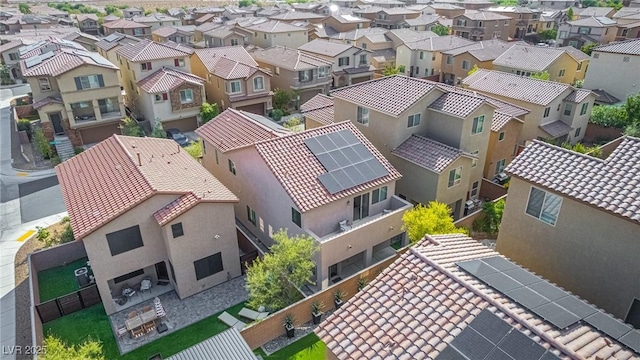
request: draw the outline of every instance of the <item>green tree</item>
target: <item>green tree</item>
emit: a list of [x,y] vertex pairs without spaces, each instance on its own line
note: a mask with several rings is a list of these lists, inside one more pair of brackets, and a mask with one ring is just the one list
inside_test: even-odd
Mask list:
[[477,64],[474,64],[473,68],[470,71],[469,69],[468,75],[472,75],[473,74],[479,70],[479,68]]
[[52,335],[48,335],[44,340],[44,346],[47,350],[37,357],[44,360],[101,360],[105,359],[103,352],[101,341],[89,338],[79,345],[68,345],[58,338]]
[[594,48],[599,45],[596,43],[590,43],[581,47],[581,51],[588,55],[591,55],[593,48]]
[[602,154],[602,151],[600,147],[596,146],[589,147],[581,143],[577,143],[573,145],[567,142],[561,143],[561,147],[583,154],[587,154],[597,158],[601,158]]
[[582,0],[581,2],[582,6],[586,8],[587,7],[593,7],[597,6],[597,0]]
[[264,306],[273,312],[283,308],[297,301],[301,296],[296,288],[310,282],[315,266],[313,259],[314,255],[319,249],[314,239],[306,235],[297,235],[293,237],[288,237],[286,229],[281,229],[273,235],[275,243],[267,254],[261,259],[256,259],[247,269],[247,288],[249,292],[249,306],[256,308]]
[[635,95],[627,97],[627,99],[624,106],[623,106],[627,116],[628,123],[632,124],[635,123],[640,123],[640,93]]
[[44,159],[49,159],[52,157],[53,153],[51,149],[51,146],[43,131],[41,127],[37,127],[34,131],[34,140],[37,148]]
[[542,72],[540,72],[532,74],[530,77],[534,79],[543,80],[547,80],[547,82],[550,78],[550,74],[546,71]]
[[293,96],[292,92],[287,90],[279,89],[275,89],[273,97],[273,105],[274,109],[279,109],[285,111],[289,106],[292,100]]
[[431,31],[435,33],[440,36],[445,36],[450,34],[450,28],[447,26],[442,24],[438,24],[436,25],[431,27]]
[[18,6],[19,10],[22,14],[31,14],[30,6],[28,4],[24,3],[20,3]]
[[450,215],[450,208],[445,204],[434,201],[432,201],[426,206],[420,203],[412,209],[405,212],[402,219],[404,223],[403,227],[406,231],[412,243],[416,242],[423,238],[426,234],[438,234],[461,233],[468,234],[467,230],[463,228],[459,228],[454,225],[453,219]]
[[591,112],[589,122],[606,127],[610,127],[623,128],[628,125],[627,116],[626,111],[624,107],[616,106],[594,106]]
[[539,36],[541,40],[555,40],[557,37],[557,29],[552,29],[548,30],[544,30],[539,33]]
[[183,148],[187,153],[197,160],[202,156],[202,145],[201,141],[195,141],[193,142],[192,142],[187,146]]
[[202,104],[200,111],[200,115],[202,124],[204,124],[208,122],[212,119],[219,115],[219,111],[217,103],[213,103],[211,104],[207,102],[206,102]]
[[121,131],[121,134],[127,136],[142,137],[145,135],[143,129],[138,125],[136,121],[129,117],[125,117],[119,127]]
[[567,16],[569,21],[573,20],[574,18],[574,12],[572,7],[569,7],[566,13]]
[[487,233],[493,235],[497,234],[499,230],[500,225],[504,210],[505,200],[501,199],[494,202],[487,202],[483,204],[483,215],[475,221],[474,220],[473,226],[474,230]]
[[383,75],[386,76],[394,75],[399,74],[403,74],[405,69],[405,67],[401,65],[396,67],[391,66],[393,65],[387,64],[383,70]]
[[150,136],[156,138],[166,138],[166,132],[163,127],[162,123],[160,121],[156,121],[156,122],[153,128]]

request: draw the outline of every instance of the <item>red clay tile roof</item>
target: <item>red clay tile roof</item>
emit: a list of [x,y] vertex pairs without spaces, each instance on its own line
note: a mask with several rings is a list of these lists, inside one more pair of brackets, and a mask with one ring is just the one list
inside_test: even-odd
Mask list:
[[566,124],[561,120],[557,120],[557,121],[543,125],[539,126],[541,129],[551,136],[551,138],[557,138],[569,134],[572,130],[571,126]]
[[311,54],[295,49],[288,48],[283,46],[276,46],[266,49],[254,50],[251,55],[258,61],[277,66],[290,70],[296,71],[303,70],[315,69],[319,67],[328,67],[332,65],[332,61],[326,60],[317,56],[318,55]]
[[223,153],[252,145],[260,141],[276,138],[287,134],[290,132],[269,119],[262,117],[258,118],[259,115],[251,114],[230,108],[228,108],[216,117],[197,129],[196,132],[203,140],[211,144]]
[[422,136],[412,135],[395,149],[391,153],[436,173],[440,173],[461,156],[472,157],[461,150]]
[[185,212],[193,207],[199,203],[199,198],[193,192],[189,192],[173,201],[164,207],[154,213],[153,216],[160,226],[164,226],[171,221],[181,214]]
[[196,162],[175,142],[167,139],[141,138],[114,135],[80,154],[55,167],[76,239],[81,239],[155,194],[168,194],[181,195],[194,193],[201,202],[236,202],[237,198],[212,175]]
[[300,109],[302,114],[315,120],[325,125],[333,124],[334,120],[334,106],[332,98],[323,94],[318,94],[303,104],[301,105]]
[[558,330],[547,322],[462,270],[455,263],[464,261],[500,255],[476,241],[461,234],[428,236],[410,249],[340,308],[322,322],[315,332],[338,359],[393,359],[404,360],[435,359],[452,341],[482,310],[487,309],[530,338],[563,359],[594,359],[598,356],[603,359],[639,359],[640,354],[634,353],[589,325],[581,322],[565,330]]
[[478,97],[457,92],[450,92],[442,95],[428,106],[428,108],[446,113],[464,119],[485,103],[483,99]]
[[[380,186],[400,178],[400,174],[349,120],[334,124],[257,143],[255,147],[275,176],[301,212],[305,212],[340,199],[352,196],[365,190]],[[387,175],[360,185],[333,194],[329,193],[319,180],[318,176],[327,172],[320,162],[304,143],[304,139],[330,133],[337,132],[342,130],[350,130],[384,167],[388,171]]]
[[640,165],[640,138],[626,137],[608,158],[603,160],[587,155],[577,153],[566,149],[535,140],[516,157],[505,170],[511,175],[554,191],[572,199],[589,204],[636,222],[640,222]]
[[162,59],[171,58],[183,58],[189,56],[193,51],[193,49],[180,45],[173,44],[169,42],[163,43],[159,43],[146,39],[145,39],[137,43],[126,44],[117,50],[117,53],[122,56],[131,61],[138,62]]
[[63,103],[61,99],[49,96],[48,96],[33,103],[32,107],[36,110],[49,104],[56,103],[62,104]]
[[259,70],[257,62],[251,56],[242,46],[232,46],[228,47],[224,47],[201,49],[195,50],[195,54],[200,60],[211,74],[227,79],[247,78],[251,76]]
[[159,70],[141,80],[137,83],[146,93],[155,93],[166,92],[177,87],[186,82],[198,85],[204,85],[205,80],[197,76],[174,69],[168,68],[163,68]]
[[[52,56],[45,59],[38,64],[27,68],[27,62],[33,61],[35,57],[21,60],[20,65],[24,77],[41,76],[57,76],[83,65],[97,66],[116,70],[120,69],[97,53],[77,50],[72,50],[64,48],[56,51]],[[38,56],[46,56],[44,54]]]
[[114,29],[120,29],[141,28],[150,28],[150,26],[145,24],[138,23],[133,21],[122,19],[104,23],[102,26],[107,28]]
[[498,111],[495,111],[494,114],[491,129],[491,131],[497,132],[500,131],[510,120],[517,121],[523,124],[523,121],[510,115],[502,113]]

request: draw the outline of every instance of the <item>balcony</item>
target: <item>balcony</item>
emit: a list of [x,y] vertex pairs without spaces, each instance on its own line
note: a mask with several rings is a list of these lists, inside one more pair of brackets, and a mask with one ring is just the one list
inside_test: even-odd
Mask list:
[[120,106],[117,98],[108,98],[106,99],[102,99],[95,101],[84,101],[71,104],[71,112],[76,124],[79,125],[91,123],[96,121],[116,119],[120,119],[125,116],[120,111]]

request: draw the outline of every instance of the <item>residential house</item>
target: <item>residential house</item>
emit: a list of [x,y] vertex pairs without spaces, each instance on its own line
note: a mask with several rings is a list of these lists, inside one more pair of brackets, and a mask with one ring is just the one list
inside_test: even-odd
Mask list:
[[161,281],[169,292],[173,289],[180,300],[241,275],[240,259],[234,217],[234,206],[238,198],[172,140],[115,135],[55,167],[76,241],[83,242],[106,313],[112,314],[127,307],[119,305],[114,301],[122,296],[122,289],[138,284],[145,278],[150,279],[154,285]]
[[370,7],[391,8],[396,8],[403,7],[407,4],[411,4],[412,0],[406,1],[408,2],[404,2],[397,0],[357,0],[354,4],[356,8]]
[[574,144],[583,138],[591,111],[593,107],[595,96],[590,90],[575,88],[568,84],[535,79],[497,71],[480,69],[463,80],[462,84],[465,88],[492,96],[529,110],[530,114],[526,116],[521,134],[518,140],[518,145],[525,145],[527,141],[540,138],[551,139],[560,143],[565,141]]
[[385,33],[384,34],[387,39],[391,40],[392,44],[391,47],[396,50],[401,44],[411,43],[439,36],[439,35],[431,31],[418,31],[411,29],[403,28],[399,29],[390,30]]
[[137,8],[131,7],[122,10],[124,19],[130,19],[134,17],[139,17],[144,16],[144,9],[140,8]]
[[323,21],[324,28],[330,28],[336,32],[346,32],[370,27],[371,20],[350,14],[335,14],[325,18]]
[[194,20],[195,25],[201,25],[206,23],[215,22],[220,19],[217,15],[212,13],[208,13],[201,16],[200,16]]
[[612,18],[614,20],[619,24],[628,24],[635,23],[640,21],[640,7],[623,7],[614,14]]
[[[100,55],[110,61],[111,63],[119,65],[119,56],[117,55],[117,51],[120,47],[125,46],[129,44],[134,44],[143,40],[140,38],[129,35],[125,35],[120,33],[115,33],[101,39],[101,40],[96,43],[97,51]],[[124,83],[122,80],[122,73],[119,71],[120,83],[124,85]]]
[[147,25],[150,27],[151,32],[165,26],[171,26],[176,27],[182,25],[182,20],[177,18],[172,17],[165,14],[159,13],[154,13],[147,16],[134,16],[131,20],[137,23]]
[[180,26],[176,27],[172,26],[165,26],[157,29],[152,32],[152,40],[158,42],[162,42],[171,41],[180,44],[184,45],[189,46],[193,43],[195,26],[191,25],[187,26]]
[[558,46],[572,46],[576,48],[580,48],[585,45],[592,44],[607,44],[615,40],[617,32],[617,21],[604,17],[591,17],[572,21],[568,21],[559,27],[556,41]]
[[222,22],[207,22],[196,26],[193,33],[193,37],[194,47],[199,48],[203,48],[207,46],[204,42],[204,33],[213,29],[223,26]]
[[304,120],[305,129],[310,129],[332,124],[334,123],[334,106],[333,99],[326,95],[319,93],[311,99],[300,106],[300,113],[304,116]]
[[465,8],[457,5],[446,3],[431,3],[421,11],[425,14],[436,14],[442,17],[449,19],[453,19],[458,16],[465,14]]
[[587,8],[571,7],[574,14],[574,18],[568,20],[574,20],[593,17],[602,17],[613,18],[616,12],[617,12],[615,8],[611,7],[585,7]]
[[221,17],[227,20],[231,20],[239,18],[251,17],[252,16],[252,12],[251,11],[233,6],[226,6],[222,14],[221,13]]
[[497,38],[505,41],[509,41],[509,33],[512,21],[511,17],[488,11],[467,10],[464,14],[454,17],[453,20],[452,33],[458,36],[476,41],[488,40],[493,38]]
[[298,22],[302,21],[314,24],[321,24],[327,16],[310,12],[289,11],[289,12],[280,13],[269,17],[269,19],[282,22],[289,23]]
[[329,41],[321,39],[316,39],[298,48],[299,50],[309,54],[332,62],[332,72],[333,80],[332,87],[340,87],[355,84],[373,79],[373,70],[370,65],[372,52],[368,50],[356,47],[352,45]]
[[589,64],[589,56],[581,51],[570,46],[556,48],[515,44],[493,61],[493,69],[518,75],[529,76],[546,72],[549,74],[549,80],[563,83],[572,84],[584,79],[586,70]]
[[511,18],[510,27],[508,31],[508,37],[512,39],[523,39],[527,36],[533,35],[543,30],[540,18],[541,16],[541,11],[537,9],[533,9],[528,7],[516,6],[495,6],[485,9],[485,11],[490,11],[502,15],[507,16]]
[[93,35],[99,35],[100,31],[100,27],[98,21],[98,16],[95,14],[77,14],[76,18],[79,28],[81,32]]
[[75,31],[77,32],[72,32],[61,38],[64,40],[72,41],[81,45],[88,51],[97,52],[97,45],[96,45],[99,40],[97,37],[89,34]]
[[455,0],[438,0],[433,3],[444,4],[449,4],[461,6],[467,10],[479,10],[487,8],[495,5],[495,3],[491,1],[487,0],[461,0],[463,1]]
[[408,42],[401,45],[396,48],[396,66],[404,66],[406,75],[413,77],[430,78],[428,79],[438,81],[441,76],[442,52],[455,48],[471,45],[473,41],[458,36],[450,35],[445,36],[437,36],[413,42]]
[[469,71],[475,67],[491,70],[493,69],[493,61],[512,46],[515,44],[498,39],[491,39],[489,40],[478,41],[468,45],[449,49],[441,52],[441,62],[440,66],[441,72],[441,76],[440,81],[452,85],[459,85],[464,78],[468,76]]
[[51,22],[44,17],[40,17],[33,15],[19,15],[12,17],[5,20],[0,20],[0,33],[5,34],[14,34],[19,33],[25,30],[32,30],[47,29],[51,28]]
[[[401,176],[389,163],[351,123],[344,122],[297,133],[292,133],[267,118],[229,109],[195,131],[203,140],[203,165],[224,184],[240,195],[240,201],[236,206],[237,220],[261,243],[268,247],[273,244],[272,235],[280,229],[287,229],[289,236],[306,235],[314,239],[321,249],[314,257],[316,264],[313,279],[313,290],[323,289],[334,283],[394,254],[391,243],[405,244],[401,216],[412,205],[393,195],[396,181]],[[326,162],[324,149],[330,149],[341,156],[341,165]],[[337,171],[349,174],[336,181],[334,175]],[[347,155],[347,149],[359,153]]]
[[125,101],[138,120],[149,121],[152,127],[158,122],[162,123],[164,128],[177,128],[183,131],[190,131],[198,127],[198,116],[200,108],[205,99],[204,79],[191,75],[190,55],[194,52],[191,48],[171,42],[159,43],[147,40],[129,44],[120,47],[116,52],[122,74],[124,89],[126,93]]
[[602,45],[593,49],[591,56],[589,70],[583,85],[587,89],[598,89],[603,90],[623,101],[630,96],[640,93],[640,82],[638,79],[638,70],[640,66],[640,39],[634,39]]
[[0,46],[0,54],[2,62],[8,69],[9,75],[11,79],[17,82],[22,82],[22,75],[20,67],[20,57],[19,48],[26,44],[20,39],[14,40],[1,45]]
[[387,29],[393,29],[402,28],[404,20],[417,18],[421,15],[420,12],[400,7],[384,8],[372,6],[361,9],[354,10],[352,14],[371,20],[371,27],[381,27]]
[[[271,80],[271,84],[274,89],[284,89],[294,91],[296,95],[295,102],[295,107],[299,109],[299,105],[310,99],[318,93],[328,94],[332,83],[332,60],[326,60],[316,55],[312,55],[306,52],[281,46],[277,46],[266,49],[258,49],[250,53],[260,66],[266,68],[273,76]],[[345,66],[343,58],[343,66]]]
[[419,17],[411,19],[406,19],[399,25],[404,28],[412,29],[416,31],[428,31],[432,30],[436,26],[442,24],[440,16],[432,14],[427,14],[425,15],[420,15]]
[[331,41],[337,41],[357,46],[372,51],[372,65],[376,70],[381,72],[386,66],[395,66],[395,61],[396,53],[393,40],[388,36],[389,30],[382,28],[373,27],[355,30],[343,33],[334,34],[330,36]]
[[87,51],[79,45],[75,47],[65,46],[52,46],[54,43],[48,43],[36,48],[37,44],[20,48],[21,61],[20,65],[23,76],[30,85],[33,96],[33,106],[38,112],[45,135],[51,141],[58,135],[67,136],[73,147],[94,143],[102,140],[117,132],[119,123],[125,116],[124,104],[119,82],[118,67],[96,53]]
[[511,177],[507,201],[497,243],[497,250],[539,274],[546,277],[635,327],[640,328],[640,290],[636,285],[640,272],[635,254],[639,252],[638,234],[640,230],[640,211],[637,205],[640,189],[636,184],[640,179],[640,172],[637,165],[640,161],[640,138],[624,137],[617,143],[607,145],[616,149],[602,159],[537,141],[529,145],[505,170]]
[[636,22],[627,24],[618,24],[618,29],[617,34],[615,40],[618,41],[629,39],[635,39],[640,38],[640,21]]
[[580,0],[533,0],[531,3],[533,8],[534,7],[545,9],[549,9],[564,10],[570,7],[575,7],[580,6]]
[[207,80],[205,85],[208,103],[217,103],[221,110],[231,108],[263,115],[267,114],[272,108],[272,90],[271,73],[260,67],[250,54],[241,46],[221,47],[202,49],[197,49],[191,59],[193,73]]
[[238,26],[251,34],[249,41],[250,44],[263,48],[267,48],[275,46],[284,46],[296,48],[308,42],[308,29],[296,26],[283,22],[264,19],[260,18],[259,20],[251,22],[246,25],[239,24]]
[[[353,297],[330,315],[314,330],[326,347],[325,359],[554,359],[636,358],[640,356],[640,347],[637,342],[639,331],[515,263],[477,241],[462,234],[428,235],[408,250]],[[553,261],[558,255],[548,258],[556,265],[564,266],[566,261]],[[591,275],[593,271],[585,271],[583,275]],[[573,247],[568,253],[577,253]],[[610,278],[610,273],[600,276]]]
[[245,46],[250,44],[249,39],[252,33],[239,27],[235,25],[227,25],[216,27],[203,33],[203,39],[206,47],[210,48],[213,47],[236,46]]
[[106,37],[117,32],[123,34],[143,38],[151,39],[151,29],[150,25],[138,23],[130,20],[122,19],[110,22],[106,22],[102,24],[103,33]]

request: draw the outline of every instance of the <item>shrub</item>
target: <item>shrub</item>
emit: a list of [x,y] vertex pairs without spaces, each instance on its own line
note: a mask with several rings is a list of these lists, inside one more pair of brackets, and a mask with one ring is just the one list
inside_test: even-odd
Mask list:
[[83,152],[84,152],[85,149],[82,147],[75,147],[74,149],[74,153],[77,155]]
[[102,343],[98,340],[94,340],[90,337],[81,344],[75,345],[68,345],[58,338],[52,335],[48,335],[44,341],[44,347],[46,350],[38,357],[44,360],[59,360],[63,359],[70,360],[102,360],[105,358],[103,352]]
[[31,121],[27,119],[18,119],[17,123],[17,127],[18,131],[26,131],[27,134],[30,139],[32,135],[32,128]]
[[273,109],[271,113],[271,119],[272,117],[275,121],[279,121],[282,117],[284,114],[283,110],[279,109]]
[[488,202],[484,203],[483,208],[484,213],[482,217],[479,218],[474,221],[472,226],[474,231],[478,231],[487,233],[493,235],[498,233],[504,210],[505,201],[503,199],[493,202]]
[[38,127],[34,132],[34,138],[36,146],[38,150],[44,159],[50,159],[52,155],[51,146],[42,129]]
[[626,111],[624,107],[610,106],[595,106],[592,110],[590,117],[589,122],[602,126],[607,127],[623,128],[628,125],[628,119]]

